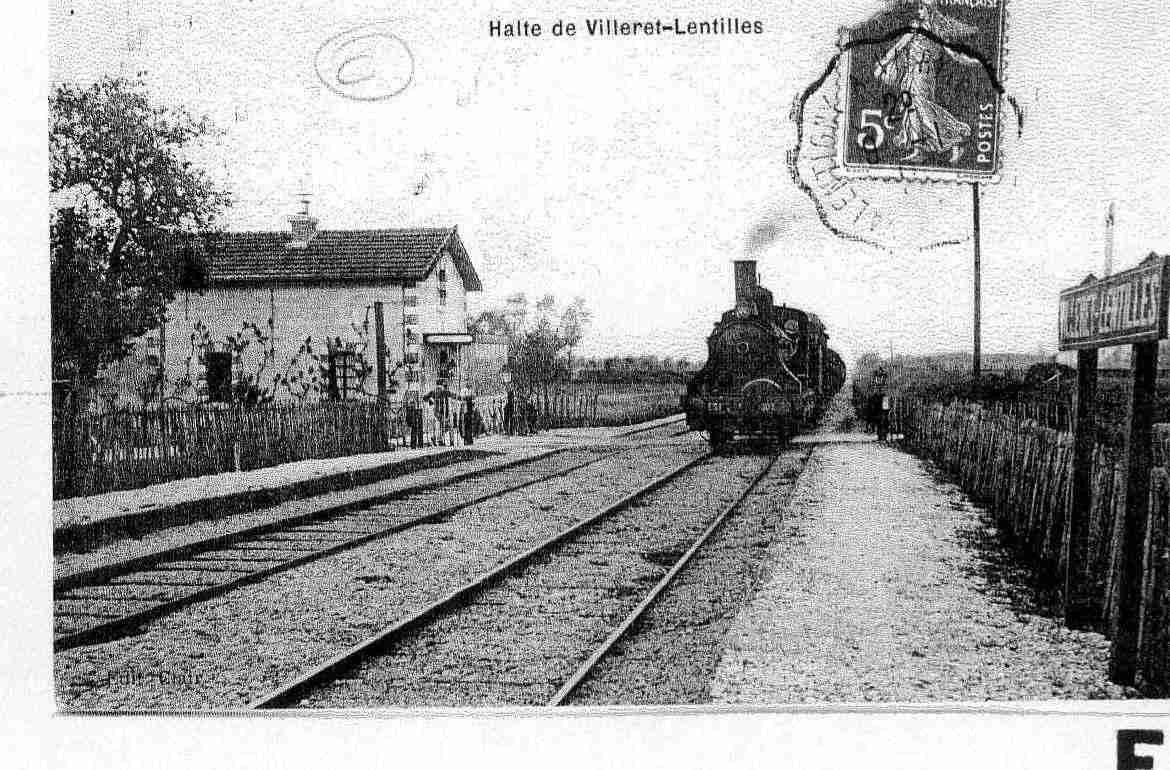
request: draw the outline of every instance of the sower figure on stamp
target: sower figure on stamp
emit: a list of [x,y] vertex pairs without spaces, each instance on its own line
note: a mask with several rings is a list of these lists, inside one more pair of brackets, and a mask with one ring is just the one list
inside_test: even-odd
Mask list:
[[965,145],[972,133],[971,126],[957,117],[937,100],[939,66],[944,55],[963,65],[979,65],[977,60],[916,31],[921,29],[949,42],[977,32],[977,28],[941,13],[935,6],[935,0],[920,0],[918,7],[918,16],[913,25],[915,30],[906,33],[876,62],[873,76],[894,89],[902,111],[900,127],[894,138],[897,146],[910,151],[902,160],[918,160],[924,151],[932,153],[949,153],[949,163],[955,164],[965,152]]
[[[433,411],[436,423],[435,445],[455,446],[455,437],[451,417],[450,400],[452,396],[447,389],[445,380],[439,378],[434,389],[427,393],[422,399],[433,405]],[[448,443],[444,444],[444,436]]]

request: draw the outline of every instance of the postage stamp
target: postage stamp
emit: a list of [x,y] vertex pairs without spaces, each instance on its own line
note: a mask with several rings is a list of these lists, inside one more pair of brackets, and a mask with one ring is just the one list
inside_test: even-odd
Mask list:
[[[1170,10],[1133,0],[1103,13],[1089,5],[980,0],[849,0],[664,6],[643,0],[606,10],[584,2],[430,4],[50,0],[47,100],[34,99],[36,136],[14,146],[43,153],[50,194],[34,198],[35,244],[15,253],[40,254],[41,327],[12,337],[48,342],[45,371],[14,362],[0,388],[44,405],[42,508],[13,518],[53,532],[39,556],[52,567],[18,596],[52,595],[32,649],[50,669],[44,705],[82,731],[132,723],[92,715],[234,714],[278,730],[260,715],[500,716],[501,731],[545,715],[728,717],[731,731],[790,722],[847,745],[865,719],[983,714],[1087,714],[1094,727],[1059,739],[1138,768],[1169,722],[1125,722],[1138,708],[1157,717],[1170,695],[1169,223],[1170,156],[1152,150],[1170,111],[1163,40]],[[965,732],[943,730],[961,767]],[[848,761],[869,761],[860,741]]]
[[841,167],[848,173],[899,178],[989,180],[999,171],[1006,0],[935,0],[931,2],[904,2],[848,30],[843,47],[844,72],[841,80],[842,122],[840,136]]

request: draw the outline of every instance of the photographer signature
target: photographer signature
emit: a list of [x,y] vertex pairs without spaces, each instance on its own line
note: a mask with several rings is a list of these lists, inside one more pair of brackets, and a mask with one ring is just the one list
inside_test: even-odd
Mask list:
[[317,51],[314,62],[318,77],[327,88],[343,97],[360,101],[375,101],[389,99],[403,92],[413,81],[415,64],[413,55],[406,43],[391,32],[389,22],[375,22],[348,30],[326,40]]

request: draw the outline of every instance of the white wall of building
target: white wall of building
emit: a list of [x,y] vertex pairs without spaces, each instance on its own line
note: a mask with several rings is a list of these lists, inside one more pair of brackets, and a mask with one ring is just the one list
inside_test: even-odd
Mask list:
[[[164,336],[155,331],[139,342],[137,353],[107,369],[116,407],[137,408],[157,404],[157,394],[144,403],[150,381],[160,378],[152,356],[159,356],[165,371],[166,395],[192,401],[206,394],[183,386],[189,381],[199,385],[204,372],[200,357],[206,346],[197,324],[203,325],[216,350],[223,350],[226,336],[239,335],[245,323],[255,324],[267,336],[271,319],[271,338],[264,345],[252,340],[238,365],[249,374],[261,371],[259,386],[271,389],[276,375],[311,369],[311,360],[303,355],[290,367],[308,337],[314,353],[326,360],[329,339],[360,346],[364,338],[358,331],[368,319],[365,358],[373,365],[375,346],[374,302],[382,302],[389,373],[405,357],[404,332],[411,314],[418,322],[409,326],[421,335],[466,333],[467,293],[453,259],[444,251],[430,275],[410,288],[399,285],[268,285],[215,287],[202,291],[180,291],[168,308]],[[424,347],[421,385],[424,392],[434,386],[438,352]],[[473,380],[470,351],[455,350],[460,372],[459,385]],[[400,393],[406,390],[405,369],[392,374]],[[370,373],[363,390],[376,394],[376,374]],[[261,369],[266,347],[272,351],[269,364]],[[276,387],[278,399],[290,398],[285,388]],[[406,296],[417,295],[417,306],[405,303]],[[440,291],[446,291],[446,301],[442,303]]]

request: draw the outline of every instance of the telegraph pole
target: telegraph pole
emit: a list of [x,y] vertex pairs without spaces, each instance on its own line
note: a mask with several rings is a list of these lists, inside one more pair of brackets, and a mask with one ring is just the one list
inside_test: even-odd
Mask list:
[[1115,207],[1115,202],[1110,202],[1106,220],[1105,243],[1104,276],[1107,277],[1111,275],[1113,270],[1114,250]]
[[973,309],[974,321],[973,358],[972,375],[974,380],[979,381],[981,374],[981,242],[980,209],[980,186],[978,182],[972,182],[973,217],[973,243],[974,251],[973,280],[974,292]]

